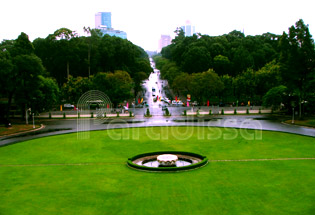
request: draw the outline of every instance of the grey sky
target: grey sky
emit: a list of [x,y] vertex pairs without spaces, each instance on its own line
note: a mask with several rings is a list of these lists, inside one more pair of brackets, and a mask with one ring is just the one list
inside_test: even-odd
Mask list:
[[246,35],[255,35],[268,32],[280,34],[284,31],[288,32],[288,28],[301,18],[308,24],[310,31],[314,39],[315,31],[315,15],[314,11],[315,1],[309,0],[265,0],[261,1],[255,0],[197,0],[193,1],[181,0],[94,0],[87,1],[79,0],[57,0],[53,1],[35,0],[6,0],[1,2],[0,23],[0,40],[7,39],[16,39],[21,32],[27,33],[32,40],[38,37],[44,38],[49,34],[62,27],[77,31],[81,35],[83,35],[83,27],[86,26],[94,27],[94,16],[96,12],[112,12],[112,26],[116,29],[125,31],[130,41],[142,47],[147,50],[156,50],[158,47],[158,41],[161,34],[167,34],[174,36],[173,31],[178,27],[185,24],[186,20],[190,20],[192,24],[196,26],[196,32],[213,36],[224,34],[236,29],[242,31],[244,30]]

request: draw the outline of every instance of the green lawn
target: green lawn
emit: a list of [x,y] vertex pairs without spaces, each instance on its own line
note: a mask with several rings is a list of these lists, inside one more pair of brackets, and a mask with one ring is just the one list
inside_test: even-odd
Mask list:
[[[246,140],[238,129],[187,127],[157,127],[153,128],[140,128],[90,132],[90,139],[84,140],[77,139],[77,134],[60,135],[28,141],[0,148],[0,215],[42,214],[151,214],[256,214],[315,214],[315,160],[242,161],[220,162],[210,160],[231,160],[277,158],[315,158],[315,138],[277,132],[263,131],[261,140]],[[142,152],[173,150],[188,151],[207,156],[210,162],[207,166],[196,170],[174,173],[151,173],[134,170],[126,166],[126,159]],[[256,131],[248,131],[251,135]]]

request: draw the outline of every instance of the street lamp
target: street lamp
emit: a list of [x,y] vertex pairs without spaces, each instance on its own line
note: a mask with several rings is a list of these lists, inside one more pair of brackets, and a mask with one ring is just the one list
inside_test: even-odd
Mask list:
[[33,128],[35,128],[34,115],[34,113],[32,113],[33,121]]
[[293,101],[291,101],[292,111],[292,122],[290,123],[294,124],[294,112],[295,102]]

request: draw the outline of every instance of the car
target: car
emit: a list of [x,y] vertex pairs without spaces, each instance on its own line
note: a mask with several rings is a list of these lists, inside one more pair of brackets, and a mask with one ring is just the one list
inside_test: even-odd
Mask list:
[[197,100],[196,102],[195,100],[192,104],[192,105],[197,106],[198,104]]
[[183,102],[182,101],[178,101],[177,104],[177,105],[181,106],[185,106]]
[[137,108],[143,108],[145,106],[142,104],[138,104],[134,107]]
[[162,105],[162,111],[166,110],[167,108],[167,106],[166,105]]

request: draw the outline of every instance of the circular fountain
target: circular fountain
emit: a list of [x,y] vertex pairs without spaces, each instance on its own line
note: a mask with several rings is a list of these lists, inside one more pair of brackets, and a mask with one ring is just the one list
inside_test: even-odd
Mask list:
[[148,171],[175,171],[188,170],[198,168],[206,165],[208,161],[206,157],[198,154],[188,152],[170,151],[154,152],[137,155],[131,158],[129,158],[127,162],[128,166],[136,169]]

